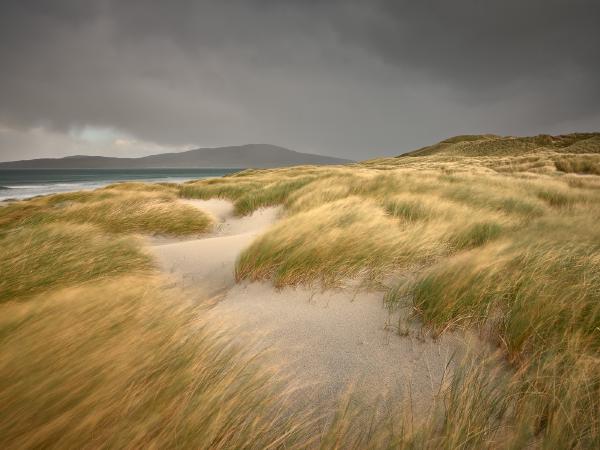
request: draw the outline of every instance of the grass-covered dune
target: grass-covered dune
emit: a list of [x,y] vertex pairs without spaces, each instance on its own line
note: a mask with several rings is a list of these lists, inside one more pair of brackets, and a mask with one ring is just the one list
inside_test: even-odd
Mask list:
[[209,230],[211,223],[211,218],[198,209],[188,205],[177,203],[178,189],[176,185],[163,184],[149,185],[141,183],[121,183],[97,190],[51,195],[13,203],[3,208],[0,213],[0,230],[26,226],[62,222],[94,225],[108,232],[136,232],[148,234],[164,234],[168,235],[199,234]]
[[137,234],[159,233],[177,236],[207,232],[213,220],[200,210],[178,203],[178,190],[172,186],[121,184],[91,192],[56,195],[13,203],[0,209],[0,432],[0,449],[52,448],[278,448],[284,443],[287,448],[300,448],[314,440],[313,416],[285,412],[286,386],[271,383],[271,368],[261,366],[257,357],[232,344],[225,325],[202,320],[207,307],[196,299],[192,302],[177,289],[168,286],[155,269]]
[[[600,177],[595,175],[600,163],[599,134],[578,134],[557,137],[503,138],[492,136],[461,136],[402,157],[380,159],[343,167],[309,167],[245,172],[220,179],[189,183],[182,189],[186,196],[202,198],[221,197],[231,199],[241,215],[263,206],[278,204],[284,207],[284,218],[243,252],[237,263],[237,279],[270,279],[277,285],[312,283],[333,286],[355,277],[374,284],[393,278],[402,280],[388,290],[387,299],[391,307],[407,299],[426,324],[439,331],[474,327],[501,349],[513,370],[512,378],[494,386],[500,407],[493,421],[473,426],[485,445],[499,442],[540,442],[549,448],[600,446],[600,206]],[[462,413],[481,418],[489,407],[475,401]]]
[[[185,448],[495,448],[596,448],[600,447],[600,146],[598,133],[535,137],[459,136],[406,155],[343,166],[306,166],[267,170],[248,170],[227,177],[190,182],[182,185],[126,183],[88,192],[55,195],[13,203],[0,209],[0,448],[180,447]],[[315,425],[322,411],[286,411],[285,387],[270,385],[267,370],[227,339],[227,326],[202,322],[204,305],[188,302],[179,291],[165,287],[137,234],[192,235],[210,231],[212,218],[178,198],[224,198],[232,201],[238,215],[246,215],[262,207],[282,205],[282,219],[257,239],[240,255],[236,269],[237,280],[270,280],[276,285],[313,284],[325,287],[343,286],[348,279],[360,280],[364,286],[384,289],[389,308],[407,303],[432,331],[472,329],[498,348],[499,361],[467,363],[455,373],[429,418],[416,422],[409,411],[395,411],[373,422],[351,409],[341,408],[334,423],[324,430]]]
[[401,156],[425,156],[445,154],[450,155],[473,156],[514,156],[527,153],[545,151],[570,154],[591,153],[599,154],[600,144],[600,133],[574,133],[560,136],[542,135],[527,137],[504,137],[493,135],[463,135],[450,138],[433,145],[429,146],[407,153]]
[[4,449],[19,448],[221,448],[269,448],[285,436],[290,447],[310,440],[308,418],[281,414],[285,393],[282,387],[271,383],[269,369],[258,366],[258,361],[230,344],[230,340],[218,326],[209,327],[201,319],[202,310],[163,286],[159,279],[131,274],[54,290],[32,298],[27,302],[9,302],[0,306],[0,400],[0,447]]

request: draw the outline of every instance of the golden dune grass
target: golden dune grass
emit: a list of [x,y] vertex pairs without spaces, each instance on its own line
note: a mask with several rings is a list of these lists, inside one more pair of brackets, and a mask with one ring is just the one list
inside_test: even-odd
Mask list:
[[231,345],[225,329],[217,324],[209,326],[202,321],[202,308],[187,302],[175,292],[166,290],[155,277],[127,276],[53,291],[24,303],[7,303],[0,305],[0,400],[0,448],[191,448],[212,449],[276,447],[285,441],[286,448],[299,448],[311,442],[310,418],[282,412],[285,393],[282,386],[272,382],[267,368],[259,368],[259,360]]
[[0,260],[0,303],[8,301],[21,301],[37,293],[80,282],[133,272],[148,271],[152,266],[150,257],[142,252],[140,243],[133,238],[112,236],[92,225],[82,225],[59,222],[50,224],[32,225],[8,231],[0,236],[0,246],[2,253]]
[[[119,232],[124,226],[106,227],[86,219],[84,224],[56,220],[18,221],[4,228],[0,237],[3,253],[0,268],[0,448],[160,448],[164,447],[207,448],[300,448],[316,439],[313,428],[315,415],[285,411],[286,386],[272,383],[269,368],[259,366],[259,359],[232,345],[230,338],[235,333],[218,324],[207,325],[202,319],[205,306],[196,300],[192,305],[180,292],[165,288],[165,283],[151,271],[152,263],[134,237]],[[114,204],[116,196],[129,194],[130,186],[122,193],[112,189],[68,195],[69,201],[90,206],[107,199]],[[34,202],[35,207],[55,208],[56,196]],[[104,217],[104,221],[125,219],[117,214]],[[135,216],[139,212],[129,208],[128,213]]]
[[600,155],[596,154],[597,155],[584,155],[568,158],[557,158],[554,162],[557,169],[563,172],[571,173],[588,174],[600,175]]
[[109,232],[135,232],[153,234],[183,235],[188,234],[199,234],[207,231],[212,224],[211,218],[200,210],[188,205],[177,203],[177,191],[165,185],[154,186],[138,183],[129,183],[122,185],[116,185],[90,192],[81,192],[55,195],[14,203],[0,210],[0,227],[57,222],[66,222],[96,225]]

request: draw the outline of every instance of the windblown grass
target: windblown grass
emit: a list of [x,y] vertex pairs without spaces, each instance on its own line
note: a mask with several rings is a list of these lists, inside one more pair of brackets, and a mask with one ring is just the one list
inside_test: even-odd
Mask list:
[[431,234],[419,227],[404,230],[380,208],[373,202],[368,202],[356,197],[349,197],[292,216],[282,221],[254,242],[238,259],[236,275],[238,279],[273,279],[276,285],[295,284],[317,280],[329,285],[347,277],[366,272],[374,279],[403,261],[416,260],[422,261],[435,256],[440,250]]
[[568,158],[560,158],[555,161],[555,165],[558,170],[568,173],[591,174],[600,175],[600,155],[589,155],[587,156],[580,156]]
[[[6,225],[0,237],[3,256],[0,263],[0,448],[154,448],[173,447],[196,448],[303,448],[317,438],[313,429],[315,415],[285,410],[286,388],[280,383],[273,383],[269,368],[260,367],[257,356],[245,353],[227,337],[225,327],[207,323],[202,317],[206,307],[197,301],[191,304],[180,292],[165,288],[165,283],[150,271],[151,261],[133,237],[119,232],[123,226],[109,227],[111,234],[97,225],[46,220],[41,215],[37,221],[20,220]],[[131,192],[130,186],[87,193],[69,194],[68,199],[78,204],[91,205]],[[50,208],[66,200],[54,196],[34,205]]]
[[[504,194],[500,189],[495,195],[493,207],[481,208],[482,199],[464,187],[459,197],[455,181],[442,181],[436,172],[426,172],[417,177],[414,173],[402,171],[398,173],[364,172],[359,171],[355,174],[341,172],[313,182],[289,194],[284,204],[288,216],[252,244],[240,257],[237,267],[237,278],[261,279],[273,278],[277,285],[318,282],[333,284],[345,278],[360,275],[376,281],[394,270],[430,264],[435,260],[461,250],[480,246],[518,228],[525,217],[547,208],[534,196],[529,204],[525,199],[518,206],[513,193]],[[472,185],[489,189],[489,180],[474,178]]]
[[[577,210],[595,209],[600,201],[600,195],[588,189],[577,189],[557,177],[539,176],[525,178],[488,172],[448,174],[446,165],[443,170],[411,170],[403,169],[381,171],[373,164],[371,169],[357,168],[330,169],[306,184],[278,197],[287,214],[286,218],[253,243],[238,260],[238,277],[254,279],[273,278],[277,284],[309,283],[313,281],[328,282],[360,274],[379,279],[386,272],[431,264],[441,258],[472,248],[480,247],[505,236],[517,236],[534,221],[541,221]],[[261,173],[256,180],[251,174],[244,177],[243,183],[258,183],[266,176]],[[272,180],[278,171],[270,171],[265,191],[279,184]],[[262,189],[252,188],[243,198],[257,193],[258,199],[253,205],[261,203]],[[290,178],[290,169],[286,169],[279,186]],[[235,184],[235,178],[230,178],[224,184]]]
[[578,354],[565,354],[523,365],[515,374],[504,370],[497,359],[493,357],[486,360],[471,358],[455,369],[448,383],[440,393],[430,415],[423,420],[413,417],[410,410],[390,410],[388,415],[376,421],[348,403],[339,411],[335,421],[326,431],[323,440],[324,448],[399,449],[448,449],[561,448],[597,448],[600,442],[598,429],[600,425],[600,398],[597,394],[600,381],[600,365],[598,361]]
[[[592,221],[580,223],[577,229],[573,223],[569,231],[560,228],[564,220],[558,222],[547,222],[528,229],[511,241],[504,241],[445,261],[424,272],[412,288],[416,305],[428,322],[443,326],[449,322],[462,325],[492,326],[496,335],[511,355],[527,353],[540,348],[555,348],[575,336],[584,350],[600,351],[600,263],[600,235]],[[500,316],[502,320],[493,319]]]
[[211,218],[197,208],[177,202],[177,191],[166,185],[155,186],[138,183],[129,183],[122,185],[116,185],[90,192],[81,192],[55,195],[14,203],[0,209],[0,229],[4,227],[57,222],[68,222],[82,224],[94,224],[109,232],[131,232],[178,235],[199,234],[207,231],[212,224]]
[[0,444],[0,448],[197,448],[202,449],[255,448],[300,448],[310,444],[310,418],[281,412],[285,395],[281,386],[273,382],[266,368],[259,368],[257,359],[243,353],[215,326],[210,327],[198,317],[201,310],[161,286],[160,281],[149,277],[123,277],[55,291],[25,303],[0,304]]
[[55,223],[22,227],[0,234],[0,246],[2,253],[0,260],[0,303],[10,300],[23,300],[34,294],[62,286],[125,273],[150,270],[151,264],[150,257],[141,251],[140,244],[131,238],[111,236],[91,225],[81,225],[62,223]]
[[317,174],[325,174],[327,169],[306,167],[288,169],[253,171],[245,171],[226,177],[182,184],[179,195],[186,198],[198,198],[202,199],[215,198],[221,198],[233,200],[236,214],[246,215],[262,207],[272,206],[283,203],[290,194],[308,184],[317,178]]
[[[543,196],[554,210],[512,235],[505,235],[497,242],[441,260],[418,275],[416,281],[399,286],[388,295],[388,301],[412,296],[415,307],[425,321],[439,330],[462,327],[479,329],[502,348],[516,370],[516,374],[510,381],[510,388],[502,393],[505,405],[503,432],[494,434],[517,442],[494,446],[519,448],[537,441],[545,448],[596,448],[600,443],[600,283],[600,236],[597,225],[600,215],[597,205],[570,192],[565,196]],[[477,409],[485,410],[483,399]],[[564,217],[564,208],[570,208]]]
[[[540,386],[547,383],[556,366],[528,367],[513,375],[498,369],[498,365],[472,361],[454,373],[448,386],[441,392],[432,414],[423,420],[413,419],[409,410],[391,410],[389,415],[375,418],[349,404],[341,407],[334,421],[320,430],[313,410],[287,410],[285,385],[274,383],[268,368],[260,367],[261,359],[252,357],[229,341],[226,328],[202,320],[202,307],[188,303],[154,277],[126,276],[54,291],[25,303],[0,304],[0,399],[0,447],[5,448],[154,448],[173,447],[211,449],[244,448],[372,448],[518,448],[536,440],[549,448],[592,447],[598,417],[586,415],[597,407],[598,397],[590,396],[590,381],[599,378],[598,363],[576,359],[561,362],[571,376],[555,380],[554,391],[546,398],[540,397]],[[568,432],[575,426],[579,434]]]

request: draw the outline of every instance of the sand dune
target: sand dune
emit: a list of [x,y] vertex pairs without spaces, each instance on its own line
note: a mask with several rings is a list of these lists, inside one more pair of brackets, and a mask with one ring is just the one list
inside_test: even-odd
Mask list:
[[[234,269],[237,256],[258,235],[276,221],[279,212],[277,208],[262,209],[247,217],[234,217],[232,204],[225,200],[193,201],[188,202],[212,214],[218,222],[215,232],[199,239],[155,244],[151,247],[162,269],[190,292],[213,296],[218,294],[220,300],[210,312],[217,319],[231,325],[243,342],[254,342],[258,350],[266,350],[274,365],[282,367],[277,376],[288,377],[302,388],[293,397],[298,403],[330,407],[351,384],[359,397],[370,403],[379,398],[408,403],[417,411],[425,411],[447,376],[447,368],[466,347],[464,338],[448,333],[436,340],[424,335],[418,323],[410,323],[406,309],[391,314],[383,305],[383,292],[365,292],[350,288],[324,291],[303,287],[276,289],[268,282],[235,284]],[[396,332],[399,322],[403,322],[403,337]]]

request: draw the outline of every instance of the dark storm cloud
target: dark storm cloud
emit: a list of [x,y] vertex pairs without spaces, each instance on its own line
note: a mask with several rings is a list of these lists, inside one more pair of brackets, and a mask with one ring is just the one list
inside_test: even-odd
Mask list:
[[[366,1],[300,1],[278,0],[230,1],[62,1],[3,1],[0,7],[0,159],[10,159],[18,155],[46,155],[49,150],[25,148],[40,142],[40,129],[53,134],[57,147],[88,126],[134,138],[149,146],[220,145],[249,142],[271,142],[297,149],[357,158],[398,153],[456,133],[473,132],[521,134],[600,129],[600,3],[596,1]],[[38,135],[34,142],[26,138],[33,127]],[[115,153],[115,147],[107,144],[104,153]]]
[[[379,15],[359,38],[358,45],[363,42],[394,64],[411,64],[450,78],[454,82],[485,88],[524,77],[531,78],[557,73],[563,68],[572,69],[571,64],[584,71],[597,72],[600,62],[600,34],[598,23],[600,16],[600,3],[593,1],[569,1],[543,0],[509,1],[454,0],[437,4],[434,8],[431,1],[413,2],[386,2]],[[346,36],[352,36],[352,30],[347,30]]]

